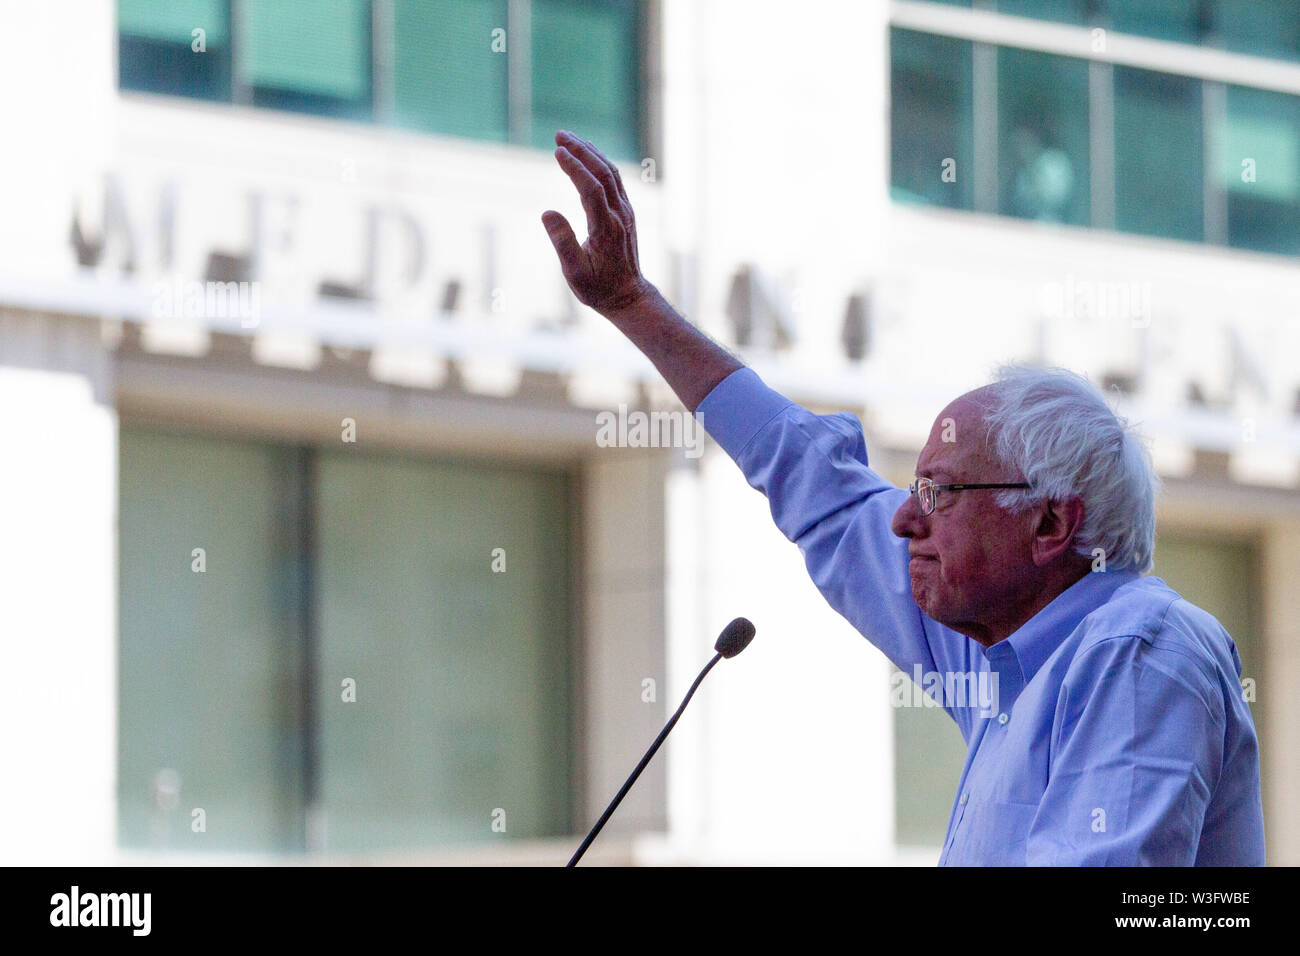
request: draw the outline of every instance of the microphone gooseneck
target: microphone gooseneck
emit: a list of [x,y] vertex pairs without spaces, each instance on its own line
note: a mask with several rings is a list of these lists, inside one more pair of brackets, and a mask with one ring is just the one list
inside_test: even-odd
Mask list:
[[745,618],[736,618],[725,628],[715,644],[715,655],[703,668],[687,692],[682,702],[626,781],[568,862],[565,867],[574,867],[598,834],[676,724],[696,690],[709,672],[720,659],[734,657],[746,648],[755,636],[755,626]]

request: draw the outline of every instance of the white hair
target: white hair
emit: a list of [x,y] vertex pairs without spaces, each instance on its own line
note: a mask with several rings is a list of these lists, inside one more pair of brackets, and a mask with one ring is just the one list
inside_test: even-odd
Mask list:
[[1094,557],[1100,548],[1107,568],[1150,571],[1153,560],[1155,529],[1154,501],[1161,485],[1142,437],[1128,421],[1117,416],[1100,391],[1083,376],[1065,369],[1004,365],[998,368],[989,392],[993,399],[985,417],[990,445],[1003,465],[1016,469],[1033,488],[997,492],[997,504],[1017,514],[1038,501],[1080,498],[1086,514],[1075,538],[1075,552]]

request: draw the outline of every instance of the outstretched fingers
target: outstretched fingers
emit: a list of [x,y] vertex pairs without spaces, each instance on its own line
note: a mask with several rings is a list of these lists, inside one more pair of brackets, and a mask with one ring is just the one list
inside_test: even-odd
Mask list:
[[626,206],[628,214],[632,214],[632,208],[619,173],[617,166],[614,162],[606,157],[589,141],[584,141],[589,148],[595,155],[607,168],[612,176],[617,192],[617,198]]
[[559,132],[556,138],[559,143],[577,157],[601,184],[605,192],[608,205],[612,211],[621,211],[625,208],[630,211],[631,207],[628,201],[616,168],[593,144],[566,131]]
[[587,216],[587,230],[589,236],[601,234],[609,230],[615,217],[609,205],[605,187],[584,162],[565,146],[560,146],[555,152],[556,158],[577,189]]

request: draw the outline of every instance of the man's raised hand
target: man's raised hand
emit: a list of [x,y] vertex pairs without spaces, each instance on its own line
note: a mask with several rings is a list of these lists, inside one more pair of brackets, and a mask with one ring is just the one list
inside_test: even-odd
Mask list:
[[577,298],[584,304],[606,316],[635,304],[647,295],[649,285],[640,273],[634,215],[617,169],[595,146],[566,131],[557,132],[555,157],[578,191],[587,217],[587,240],[579,245],[572,228],[564,216],[553,210],[544,211],[542,220],[559,258],[564,277]]

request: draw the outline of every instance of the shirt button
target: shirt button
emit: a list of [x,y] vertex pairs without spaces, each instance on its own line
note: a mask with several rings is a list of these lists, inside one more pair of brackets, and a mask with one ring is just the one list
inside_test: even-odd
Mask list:
[[1004,712],[999,714],[997,718],[999,725],[1005,725],[1008,723],[1009,719],[1008,715]]
[[964,806],[967,804],[969,797],[969,793],[967,792],[962,794],[960,798],[960,804]]

